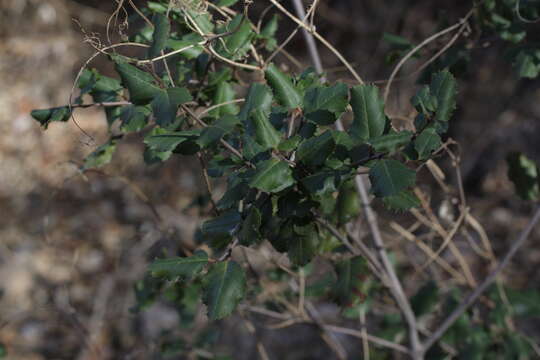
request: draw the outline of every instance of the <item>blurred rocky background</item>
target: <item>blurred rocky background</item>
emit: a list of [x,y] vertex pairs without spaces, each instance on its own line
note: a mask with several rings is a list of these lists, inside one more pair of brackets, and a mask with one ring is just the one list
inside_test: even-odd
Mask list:
[[[193,231],[202,218],[192,202],[206,192],[197,161],[178,156],[163,164],[148,167],[143,164],[140,139],[129,138],[123,142],[112,163],[101,171],[81,174],[78,169],[81,160],[108,136],[106,122],[99,108],[75,112],[76,122],[52,124],[45,133],[29,115],[32,109],[62,105],[67,102],[75,76],[93,50],[83,42],[83,31],[105,35],[105,24],[116,5],[115,1],[33,0],[0,0],[0,342],[7,347],[10,359],[150,359],[157,345],[154,341],[160,333],[176,328],[177,314],[159,303],[142,314],[134,315],[129,310],[134,305],[133,285],[143,274],[153,248],[193,244]],[[451,128],[451,136],[461,144],[462,171],[471,210],[483,224],[490,235],[497,255],[503,252],[528,219],[529,207],[514,197],[512,187],[506,178],[505,156],[510,151],[522,151],[535,160],[540,160],[540,81],[518,80],[501,54],[501,46],[496,39],[481,39],[460,84],[459,110]],[[367,82],[387,79],[393,67],[385,62],[389,49],[381,37],[384,32],[401,35],[416,44],[440,29],[442,24],[455,23],[472,6],[470,1],[435,2],[431,1],[384,1],[322,0],[317,20],[318,30],[350,59]],[[285,338],[266,331],[264,336],[277,355],[284,348],[299,350],[291,359],[330,358],[323,344],[314,347],[313,329],[299,326]],[[540,229],[537,230],[510,270],[514,285],[529,288],[540,288]],[[407,102],[415,90],[415,77],[396,82],[389,104],[390,113],[406,115],[412,111]],[[302,37],[298,36],[287,48],[307,64]],[[236,339],[234,345],[245,350],[241,358],[255,358],[253,343]],[[325,68],[331,69],[341,66],[328,51],[321,49]],[[92,64],[106,74],[112,73],[105,60],[99,59]],[[412,60],[401,73],[412,73],[420,63]],[[427,47],[432,54],[444,45],[444,39]],[[330,78],[347,78],[347,73],[330,70]],[[283,37],[294,27],[282,20]],[[259,11],[267,5],[257,1],[254,11]],[[450,169],[448,159],[441,159],[441,167]],[[450,173],[449,183],[455,186],[456,180]],[[426,182],[435,192],[438,185]]]

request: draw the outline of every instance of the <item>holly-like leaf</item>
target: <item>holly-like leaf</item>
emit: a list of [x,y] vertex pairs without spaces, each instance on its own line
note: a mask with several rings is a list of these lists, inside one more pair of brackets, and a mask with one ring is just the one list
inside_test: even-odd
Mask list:
[[292,170],[286,162],[280,161],[274,158],[270,159],[260,163],[257,166],[256,172],[250,182],[250,186],[269,193],[276,193],[285,189],[293,185],[295,181],[292,175]]
[[412,105],[416,108],[418,112],[425,114],[431,113],[436,111],[437,107],[437,98],[431,94],[430,86],[425,85],[418,90],[411,100]]
[[112,159],[112,157],[116,149],[116,141],[112,139],[106,143],[102,145],[85,158],[83,166],[83,169],[98,168],[104,165],[109,163]]
[[156,128],[145,137],[144,142],[149,148],[156,150],[160,152],[170,152],[174,151],[177,146],[189,140],[195,140],[199,137],[200,130],[192,130],[177,132],[170,131],[163,129]]
[[142,130],[147,124],[147,120],[149,115],[151,111],[147,107],[143,106],[128,105],[123,107],[120,114],[121,122],[121,130],[125,132],[133,132]]
[[429,158],[432,152],[438,149],[442,145],[441,139],[439,135],[434,128],[429,127],[422,131],[414,141],[414,145],[417,152],[420,160]]
[[237,231],[240,224],[242,220],[241,215],[237,210],[230,210],[223,213],[219,216],[203,223],[201,227],[201,230],[204,235],[208,237],[216,236],[219,237],[227,237],[233,235]]
[[304,112],[309,113],[321,110],[326,110],[337,115],[345,111],[348,103],[348,88],[344,83],[339,83],[333,86],[318,86],[308,89],[304,97]]
[[[225,103],[230,102],[235,99],[236,94],[230,82],[222,81],[218,83],[213,99],[213,104],[216,105]],[[233,115],[238,113],[238,107],[235,103],[230,103],[225,105],[220,106],[210,112],[210,115],[217,117],[228,114],[232,114]]]
[[241,230],[239,231],[238,238],[241,244],[247,246],[259,242],[261,236],[259,230],[262,220],[260,210],[253,206],[249,210],[247,216],[242,224]]
[[278,27],[278,20],[279,18],[277,14],[274,14],[272,17],[265,25],[262,29],[259,35],[260,38],[265,40],[265,46],[266,50],[271,51],[275,49],[277,45],[276,34]]
[[223,261],[212,265],[209,272],[205,277],[204,295],[203,299],[208,308],[208,315],[211,320],[218,320],[230,315],[244,296],[246,284],[245,273],[239,264],[234,261]]
[[212,17],[210,13],[205,11],[201,12],[195,10],[189,9],[185,9],[185,12],[189,19],[194,22],[197,28],[201,31],[203,35],[211,35],[214,30],[214,24],[212,21]]
[[359,140],[365,140],[382,135],[386,125],[386,118],[384,112],[384,104],[382,99],[379,94],[379,90],[376,86],[368,85],[359,85],[352,88],[351,93],[351,104],[354,114],[354,118],[351,130],[351,135]]
[[232,34],[222,37],[223,41],[217,42],[216,50],[224,57],[234,60],[240,59],[245,56],[250,47],[251,40],[255,35],[248,20],[242,15],[238,15],[219,30],[218,33],[232,32]]
[[145,105],[151,102],[155,97],[164,92],[155,83],[153,78],[150,74],[143,71],[134,66],[122,61],[118,58],[116,58],[116,63],[115,67],[121,78],[123,83],[129,91],[131,102],[138,105]]
[[299,108],[302,102],[302,98],[297,90],[294,86],[289,76],[283,73],[274,65],[270,64],[267,68],[265,72],[265,76],[268,83],[271,87],[275,95],[278,102],[289,109]]
[[443,70],[434,75],[430,85],[431,94],[437,99],[437,109],[435,117],[435,120],[445,122],[449,121],[456,107],[457,82],[451,73],[447,70]]
[[245,198],[250,189],[246,181],[240,178],[237,174],[232,174],[229,178],[226,192],[221,199],[217,202],[217,206],[218,210],[222,210],[226,209],[231,208],[237,205],[239,201]]
[[47,109],[40,109],[31,111],[31,116],[40,123],[43,128],[47,129],[49,124],[52,122],[65,122],[69,120],[71,116],[71,112],[67,106],[62,106],[64,107],[59,107]]
[[167,16],[159,13],[155,13],[152,19],[152,23],[154,24],[154,30],[152,42],[150,47],[148,51],[148,58],[153,58],[159,56],[164,48],[167,40],[169,36],[170,28],[170,24]]
[[373,138],[372,138],[367,142],[378,152],[392,152],[396,151],[400,147],[406,145],[410,142],[413,134],[409,131],[401,131],[387,134]]
[[415,184],[415,171],[408,168],[399,161],[391,159],[384,159],[382,160],[378,160],[371,169],[369,175],[372,186],[373,193],[378,197],[384,197],[396,195],[402,191]]
[[203,51],[203,46],[197,44],[203,41],[203,39],[199,34],[191,33],[184,36],[180,39],[175,39],[171,38],[167,39],[165,47],[173,50],[177,50],[184,49],[180,52],[177,54],[188,59],[194,59],[198,57]]
[[387,196],[383,198],[383,202],[386,207],[392,210],[398,211],[402,211],[407,210],[414,207],[418,207],[420,205],[420,201],[414,193],[408,190],[404,190],[395,195]]
[[276,130],[269,120],[268,115],[264,110],[254,110],[251,115],[248,125],[248,131],[253,134],[256,141],[265,150],[270,149],[274,149],[278,146],[281,141],[281,133]]
[[184,88],[173,87],[159,92],[152,101],[151,105],[158,125],[165,127],[175,121],[178,108],[178,106],[191,100],[192,98],[188,90]]
[[507,156],[508,167],[508,177],[514,184],[518,196],[525,200],[532,200],[537,201],[540,197],[540,184],[539,173],[537,164],[522,153],[512,153]]
[[269,114],[271,109],[272,101],[273,99],[271,90],[263,84],[257,83],[253,83],[250,87],[244,103],[240,112],[238,116],[242,122],[246,122],[251,114],[255,110],[259,110]]
[[309,166],[318,166],[323,164],[331,153],[334,151],[335,145],[334,138],[331,131],[326,131],[326,132],[316,137],[310,138],[301,143],[298,149],[297,154],[298,160]]
[[335,297],[339,304],[343,306],[352,305],[355,299],[366,296],[372,283],[372,281],[368,278],[370,273],[366,261],[361,256],[357,256],[341,261],[336,264],[336,272],[338,277],[338,281],[335,285],[334,292]]
[[90,93],[94,98],[95,102],[103,101],[104,96],[98,94],[111,94],[114,98],[122,89],[120,81],[116,79],[102,75],[98,71],[94,69],[90,70],[86,68],[81,74],[80,79],[79,77],[78,85],[81,90],[81,95],[86,93]]
[[335,171],[322,171],[306,177],[301,180],[301,182],[309,192],[315,195],[319,196],[336,191],[336,187],[339,181],[339,173]]
[[192,256],[186,257],[178,257],[162,259],[157,259],[149,265],[149,270],[152,275],[156,277],[163,277],[169,280],[173,280],[178,277],[187,278],[191,278],[200,272],[208,262],[208,255],[203,251],[196,251]]
[[514,62],[514,68],[520,77],[533,79],[537,77],[540,73],[540,49],[526,49],[520,51],[517,55]]
[[225,135],[230,133],[239,123],[238,117],[231,115],[225,115],[215,122],[210,126],[202,130],[201,135],[197,141],[197,142],[203,149],[215,143],[221,139]]

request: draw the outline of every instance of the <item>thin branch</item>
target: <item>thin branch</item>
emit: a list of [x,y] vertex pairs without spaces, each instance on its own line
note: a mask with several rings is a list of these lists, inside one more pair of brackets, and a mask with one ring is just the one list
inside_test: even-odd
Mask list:
[[[304,28],[302,28],[302,32],[309,51],[310,56],[316,71],[320,76],[323,72],[323,68],[321,58],[316,44],[313,35]],[[306,20],[306,14],[301,0],[293,0],[293,4],[298,18]],[[315,10],[316,0],[315,0],[310,10],[312,17],[315,14]],[[308,12],[308,16],[310,15]]]
[[[204,127],[208,127],[208,125],[188,107],[184,105],[181,105],[182,109],[192,117],[198,123],[202,126]],[[236,149],[231,145],[224,140],[222,138],[220,141],[223,146],[236,156],[241,159],[244,159],[243,155]],[[247,164],[253,166],[252,164],[246,161]]]
[[100,107],[109,107],[124,106],[131,105],[132,103],[128,101],[118,101],[114,102],[100,102],[84,104],[72,104],[71,106],[72,110],[74,108],[79,108]]
[[[388,348],[404,353],[408,354],[409,350],[405,346],[368,334],[367,335],[367,339],[374,344],[379,346]],[[330,331],[345,334],[356,337],[362,338],[362,331],[331,325],[324,325],[325,328]]]
[[307,25],[287,10],[276,0],[268,0],[277,8],[284,14],[314,36],[318,40],[325,46],[346,66],[349,71],[354,77],[358,83],[363,84],[364,82],[348,61],[344,57],[340,52],[325,39],[319,34],[311,27]]
[[357,189],[360,194],[361,201],[363,205],[369,228],[373,238],[374,243],[378,250],[379,257],[380,257],[384,268],[389,278],[391,285],[389,288],[399,307],[406,322],[409,329],[409,338],[411,349],[411,355],[413,359],[421,359],[421,344],[418,335],[416,318],[408,300],[404,292],[400,281],[396,274],[393,266],[387,254],[384,242],[382,238],[375,214],[370,205],[370,201],[362,175],[356,175],[355,180]]
[[461,27],[469,18],[473,14],[473,10],[470,10],[465,17],[455,24],[445,29],[434,34],[423,41],[418,45],[409,51],[398,63],[395,67],[390,76],[383,95],[384,103],[388,103],[387,102],[388,97],[392,83],[398,73],[408,59],[414,55],[417,51],[436,39],[452,31],[457,28]]
[[500,273],[508,264],[517,251],[525,242],[533,229],[540,219],[540,206],[538,206],[533,217],[525,229],[521,233],[518,238],[513,244],[508,252],[503,259],[495,269],[444,321],[440,326],[426,341],[422,349],[424,353],[431,348],[458,319],[496,279]]

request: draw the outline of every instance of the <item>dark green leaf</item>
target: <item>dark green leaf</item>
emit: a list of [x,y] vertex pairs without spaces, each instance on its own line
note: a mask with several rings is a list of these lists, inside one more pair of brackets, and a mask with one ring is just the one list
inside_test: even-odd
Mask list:
[[516,71],[520,77],[528,78],[533,79],[537,77],[540,73],[540,49],[527,49],[525,50],[521,50],[516,57],[513,65]]
[[334,139],[331,131],[327,131],[324,133],[316,137],[310,138],[301,143],[298,149],[297,154],[298,160],[309,166],[318,166],[323,164],[331,153],[334,151],[335,145]]
[[178,108],[180,105],[191,100],[191,96],[187,89],[175,87],[173,88],[169,88],[164,91],[160,91],[155,97],[151,103],[155,118],[158,125],[165,127],[175,121]]
[[156,13],[151,20],[154,25],[153,39],[150,47],[148,51],[148,58],[153,58],[159,56],[164,48],[167,40],[169,36],[170,28],[170,24],[167,16],[162,14]]
[[261,213],[256,207],[252,206],[249,210],[246,219],[243,221],[241,229],[238,235],[238,238],[241,244],[247,246],[259,242],[261,236],[259,230],[261,223]]
[[195,140],[199,134],[199,130],[193,130],[178,132],[174,132],[163,129],[156,128],[145,137],[144,142],[149,147],[160,152],[170,152],[174,151],[176,147],[186,141],[191,140]]
[[325,126],[327,126],[333,124],[337,119],[336,115],[333,113],[327,110],[318,110],[313,112],[305,114],[305,117],[310,121],[318,125]]
[[377,87],[370,85],[359,85],[352,88],[351,93],[351,104],[354,114],[354,118],[351,130],[351,135],[359,140],[365,140],[382,135],[386,125],[386,118],[384,112],[384,104]]
[[432,95],[429,86],[425,85],[415,94],[411,100],[412,105],[421,113],[426,114],[436,111],[437,107],[437,97]]
[[538,172],[539,174],[538,167],[535,162],[531,160],[525,155],[521,153],[512,153],[507,156],[508,168],[508,177],[514,184],[517,193],[523,200],[538,200],[540,197],[539,181]]
[[[215,105],[222,104],[234,100],[236,94],[231,84],[227,81],[223,81],[218,83],[216,90],[214,94],[213,103]],[[231,103],[219,107],[211,111],[210,110],[210,114],[217,117],[228,114],[233,114],[233,115],[238,113],[238,107],[235,103]]]
[[166,47],[175,50],[185,49],[179,53],[179,56],[182,56],[188,59],[194,59],[198,57],[203,51],[203,46],[197,44],[203,41],[203,38],[196,34],[193,33],[183,36],[180,40],[168,38],[166,43]]
[[112,157],[116,149],[116,140],[109,140],[108,142],[102,145],[85,158],[83,166],[83,169],[98,168],[104,165],[109,163],[112,159]]
[[435,117],[435,121],[441,121],[445,122],[449,121],[456,107],[457,84],[455,79],[449,71],[446,70],[439,72],[434,75],[430,86],[431,94],[437,98],[437,109]]
[[153,276],[166,278],[170,280],[174,280],[177,277],[191,278],[200,272],[208,262],[208,255],[203,251],[196,251],[192,256],[186,257],[179,257],[162,259],[158,259],[149,265],[149,270]]
[[203,223],[201,227],[201,230],[204,235],[208,237],[216,236],[218,237],[227,236],[231,236],[237,231],[240,224],[242,220],[241,215],[238,211],[234,210],[230,210],[223,213],[219,216]]
[[117,59],[116,62],[116,70],[120,75],[122,82],[127,88],[129,90],[131,102],[138,105],[145,105],[151,102],[155,96],[163,93],[163,90],[161,89],[155,84],[154,79],[151,75],[139,69],[134,66]]
[[246,122],[251,114],[255,110],[260,110],[264,112],[269,114],[271,109],[272,101],[273,99],[271,90],[266,86],[262,84],[258,83],[253,83],[250,87],[243,106],[238,116],[242,122]]
[[93,95],[97,93],[111,93],[115,95],[122,90],[122,87],[120,81],[116,79],[108,77],[98,73],[95,69],[91,70],[85,69],[81,75],[78,85],[81,90],[82,94],[89,92]]
[[348,103],[348,87],[342,83],[335,84],[337,85],[325,87],[321,86],[308,89],[304,98],[304,112],[309,113],[321,110],[325,110],[337,115],[338,115],[345,111]]
[[243,143],[243,155],[246,159],[250,161],[263,152],[267,150],[266,149],[255,141],[253,137],[249,136],[248,134],[244,134],[243,139],[242,137]]
[[337,191],[336,190],[336,186],[338,182],[339,178],[339,174],[335,171],[322,171],[306,177],[301,180],[301,182],[306,188],[309,192],[313,194],[318,196]]
[[230,133],[239,122],[238,117],[231,115],[225,115],[217,121],[210,126],[202,130],[201,135],[197,141],[197,142],[203,149],[215,143],[221,139],[225,135]]
[[298,145],[302,139],[299,135],[296,135],[292,137],[284,140],[279,144],[278,149],[279,150],[284,152],[288,152],[294,150]]
[[121,126],[121,130],[125,132],[133,132],[142,130],[147,124],[147,120],[150,113],[150,111],[147,107],[141,106],[129,105],[124,107],[123,106],[120,116],[122,122]]
[[265,76],[268,83],[271,87],[279,103],[289,109],[299,108],[302,102],[302,98],[297,90],[294,86],[289,76],[283,73],[274,65],[270,64],[267,68],[265,72]]
[[224,57],[234,60],[240,59],[245,56],[250,47],[251,40],[255,35],[248,20],[242,15],[238,15],[226,25],[220,29],[219,33],[232,32],[230,35],[223,37],[223,41],[217,42],[216,50]]
[[287,187],[291,186],[296,182],[292,176],[292,170],[287,163],[273,158],[272,158],[257,165],[256,173],[250,181],[250,186],[269,193],[276,193],[287,188]]
[[36,120],[46,129],[51,122],[65,122],[69,120],[71,116],[71,111],[70,113],[68,106],[60,107],[45,109],[33,110],[30,115]]
[[432,152],[438,149],[442,144],[440,136],[437,133],[435,129],[430,127],[423,130],[420,134],[415,140],[414,145],[417,152],[420,160],[429,158]]
[[402,191],[415,184],[415,172],[404,165],[400,162],[392,159],[385,159],[381,160],[378,160],[375,165],[371,168],[369,176],[372,186],[373,193],[378,197],[384,197],[396,195]]
[[214,25],[212,21],[212,18],[209,12],[200,12],[186,8],[185,12],[189,17],[203,33],[203,35],[211,35],[214,30]]
[[383,198],[383,202],[388,209],[399,211],[407,210],[413,207],[417,207],[421,204],[419,200],[415,194],[408,190],[406,190],[394,195],[388,196]]
[[421,287],[418,291],[411,299],[411,305],[413,310],[415,314],[419,317],[428,313],[432,311],[434,307],[439,301],[439,290],[435,282],[430,281]]
[[204,290],[204,302],[208,308],[208,315],[211,320],[216,320],[221,319],[231,314],[243,297],[245,292],[246,281],[244,272],[240,265],[233,261],[224,261],[212,265],[209,272],[205,277],[206,282]]
[[271,149],[275,149],[281,141],[281,133],[276,130],[270,122],[268,118],[268,114],[263,110],[254,110],[251,115],[249,121],[248,131],[253,134],[256,141],[264,150]]
[[402,131],[398,132],[395,132],[376,137],[370,139],[369,142],[372,146],[377,152],[393,152],[397,150],[397,148],[408,144],[413,136],[412,132],[408,131]]
[[279,18],[277,14],[274,14],[270,20],[265,25],[262,29],[259,35],[261,38],[265,40],[265,46],[266,50],[271,51],[275,49],[277,45],[277,41],[275,37],[278,27],[278,20]]

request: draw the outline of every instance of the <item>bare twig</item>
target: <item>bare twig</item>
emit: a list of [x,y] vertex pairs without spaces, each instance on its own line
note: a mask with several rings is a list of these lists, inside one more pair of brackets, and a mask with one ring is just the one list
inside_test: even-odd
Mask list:
[[424,353],[432,347],[440,338],[477,299],[496,279],[499,274],[508,264],[517,251],[525,242],[533,229],[540,219],[540,206],[538,206],[532,218],[526,228],[521,233],[516,241],[512,245],[508,252],[500,263],[482,283],[456,308],[430,337],[426,340],[422,349]]
[[411,357],[414,359],[421,359],[421,344],[418,335],[416,319],[409,302],[404,292],[400,281],[396,274],[392,264],[387,254],[384,242],[382,238],[375,214],[370,205],[370,201],[362,175],[356,175],[355,180],[356,186],[361,198],[370,231],[372,235],[374,243],[377,248],[380,259],[381,258],[382,264],[389,278],[391,286],[389,288],[398,305],[407,324],[409,331],[409,340],[411,348]]
[[292,14],[287,10],[276,0],[268,0],[277,8],[284,14],[311,34],[325,46],[346,66],[350,73],[351,73],[358,83],[363,84],[364,82],[348,61],[344,57],[340,52],[325,39],[312,28],[303,22],[298,18]]
[[[323,68],[322,63],[318,49],[314,39],[313,35],[306,30],[306,28],[302,28],[302,32],[309,51],[310,57],[312,61],[316,71],[319,75],[323,73]],[[301,0],[293,0],[293,4],[298,18],[302,19],[306,19],[306,14]],[[313,19],[315,12],[316,0],[315,0],[310,10]],[[324,81],[324,79],[321,80]]]
[[411,57],[420,49],[441,36],[446,34],[452,31],[457,28],[461,27],[473,14],[473,10],[470,10],[465,17],[455,24],[445,29],[434,34],[423,41],[418,45],[409,51],[398,63],[395,67],[390,76],[383,95],[384,103],[387,103],[387,101],[391,86],[394,79],[399,71],[403,66],[407,60]]
[[[367,333],[367,339],[374,344],[379,346],[384,347],[395,350],[402,353],[409,353],[409,350],[405,346],[371,335]],[[331,325],[324,325],[324,327],[330,331],[345,334],[356,337],[361,338],[363,337],[362,331]]]

